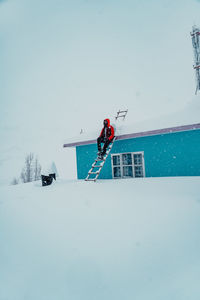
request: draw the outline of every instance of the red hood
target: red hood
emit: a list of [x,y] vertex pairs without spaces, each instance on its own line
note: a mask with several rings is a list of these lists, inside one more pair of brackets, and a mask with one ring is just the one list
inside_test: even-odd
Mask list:
[[110,125],[110,119],[105,119],[108,123],[108,128]]

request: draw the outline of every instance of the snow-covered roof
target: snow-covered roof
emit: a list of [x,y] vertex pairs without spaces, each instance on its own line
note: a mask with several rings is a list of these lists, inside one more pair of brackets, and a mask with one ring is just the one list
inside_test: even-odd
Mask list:
[[[148,120],[141,122],[132,122],[130,113],[125,120],[111,120],[111,124],[115,127],[115,132],[116,140],[120,140],[145,136],[169,133],[190,130],[200,129],[200,95],[192,101],[183,109],[170,115],[165,115],[158,118],[152,120]],[[78,136],[67,140],[62,147],[72,147],[96,143],[97,137],[99,136],[101,128],[92,132],[84,132]]]

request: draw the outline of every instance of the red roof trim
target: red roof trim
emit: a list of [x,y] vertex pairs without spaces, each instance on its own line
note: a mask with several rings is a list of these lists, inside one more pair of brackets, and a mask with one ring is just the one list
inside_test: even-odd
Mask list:
[[[142,137],[155,135],[159,135],[173,133],[177,132],[193,130],[200,129],[200,123],[196,124],[179,126],[162,129],[155,130],[142,132],[136,133],[127,134],[121,135],[116,137],[116,140],[122,140],[126,139]],[[72,147],[84,145],[95,144],[97,141],[97,139],[93,139],[95,140],[90,140],[78,142],[71,143],[65,144],[64,143],[63,147]]]

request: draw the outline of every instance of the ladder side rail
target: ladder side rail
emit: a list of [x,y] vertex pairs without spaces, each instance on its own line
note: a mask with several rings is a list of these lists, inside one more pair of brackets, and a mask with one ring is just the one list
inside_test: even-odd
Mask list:
[[[98,178],[102,169],[109,154],[113,146],[114,140],[115,142],[116,137],[114,137],[111,143],[108,147],[108,151],[107,149],[106,154],[104,158],[102,164],[101,162],[99,166],[95,166],[97,165],[95,164],[100,160],[96,159],[95,158],[95,162],[92,164],[92,168],[89,171],[87,177],[86,176],[85,181],[96,181]],[[93,172],[93,169],[96,167],[97,169],[97,167],[100,169],[95,172]],[[96,177],[94,178],[90,178],[92,179],[88,178],[91,176],[89,175],[95,175],[96,173]]]

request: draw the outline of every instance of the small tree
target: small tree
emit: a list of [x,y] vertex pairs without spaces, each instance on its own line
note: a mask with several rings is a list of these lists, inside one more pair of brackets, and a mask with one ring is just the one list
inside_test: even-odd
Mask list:
[[35,154],[31,153],[27,155],[25,159],[25,165],[21,172],[21,174],[20,176],[23,183],[25,183],[37,180],[40,178],[41,171],[41,167],[39,163],[38,158],[34,159],[34,155]]
[[41,164],[40,166],[37,156],[34,163],[34,179],[35,181],[40,179],[41,173]]
[[22,182],[26,183],[27,182],[31,182],[33,178],[33,160],[34,156],[33,153],[31,153],[27,155],[25,159],[25,165],[23,169],[22,168],[21,176]]
[[15,176],[11,182],[11,185],[16,185],[20,182],[19,181]]

